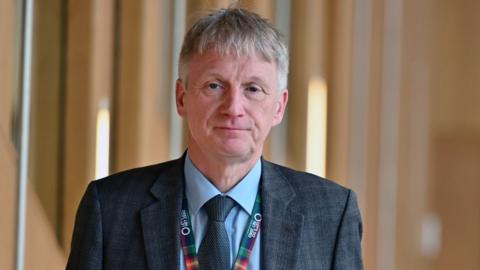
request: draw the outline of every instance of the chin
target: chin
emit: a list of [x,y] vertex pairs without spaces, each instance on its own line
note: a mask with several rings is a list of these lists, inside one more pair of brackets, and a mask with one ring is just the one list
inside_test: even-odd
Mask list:
[[220,152],[222,156],[226,157],[227,158],[241,160],[247,160],[251,158],[253,156],[254,152],[250,151],[250,149],[242,149],[234,148],[236,149],[228,148],[223,148]]

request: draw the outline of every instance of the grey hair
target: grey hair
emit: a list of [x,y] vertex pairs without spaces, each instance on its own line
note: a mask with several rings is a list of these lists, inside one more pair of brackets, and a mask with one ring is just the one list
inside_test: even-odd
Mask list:
[[208,15],[197,20],[187,33],[184,39],[180,55],[178,69],[179,77],[186,82],[189,62],[195,54],[202,54],[211,49],[220,55],[226,55],[233,53],[238,56],[252,56],[258,53],[268,62],[275,62],[278,72],[278,78],[277,78],[279,90],[287,88],[289,58],[287,47],[281,35],[277,29],[265,19],[254,13],[240,8],[228,8],[214,11]]

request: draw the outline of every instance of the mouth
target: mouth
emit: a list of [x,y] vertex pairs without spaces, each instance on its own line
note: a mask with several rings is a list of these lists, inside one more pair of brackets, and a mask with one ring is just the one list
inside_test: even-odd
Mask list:
[[224,130],[233,130],[231,131],[240,130],[238,131],[243,130],[247,130],[246,128],[232,127],[217,127],[217,129]]
[[229,127],[219,126],[221,127],[216,127],[216,129],[223,131],[245,131],[249,130],[247,128],[237,127]]

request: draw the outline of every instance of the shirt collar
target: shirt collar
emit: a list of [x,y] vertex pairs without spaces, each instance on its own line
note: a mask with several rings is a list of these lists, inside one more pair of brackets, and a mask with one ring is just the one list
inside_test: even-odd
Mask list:
[[253,208],[258,190],[261,174],[261,163],[259,159],[245,177],[238,182],[233,188],[226,193],[221,193],[195,166],[192,162],[187,152],[184,165],[186,195],[188,202],[189,210],[192,215],[196,215],[203,204],[218,194],[227,195],[236,201],[243,209],[245,211],[250,214]]

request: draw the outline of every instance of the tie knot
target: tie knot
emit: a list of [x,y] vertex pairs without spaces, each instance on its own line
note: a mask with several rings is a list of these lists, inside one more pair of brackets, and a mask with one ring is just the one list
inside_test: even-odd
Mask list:
[[228,215],[230,211],[236,203],[230,197],[226,196],[217,195],[205,203],[204,207],[208,216],[209,220],[224,222],[225,219]]

